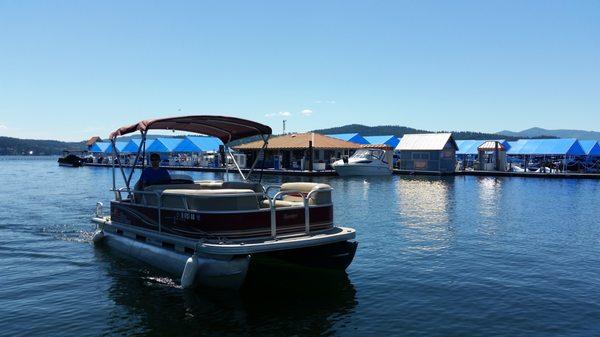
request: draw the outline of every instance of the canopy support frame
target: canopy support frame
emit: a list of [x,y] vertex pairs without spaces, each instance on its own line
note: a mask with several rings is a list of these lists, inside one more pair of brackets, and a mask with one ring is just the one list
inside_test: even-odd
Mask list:
[[140,153],[142,150],[142,146],[145,150],[146,135],[146,131],[141,131],[141,136],[142,136],[141,140],[140,145],[136,154],[132,168],[128,177],[125,183],[126,183],[127,189],[130,190],[130,185],[133,174],[137,166],[137,165],[139,159]]
[[[254,161],[246,178],[247,180],[253,172],[261,156],[261,152],[263,155],[265,151],[267,146],[268,146],[268,141],[270,137],[270,135],[268,135],[267,134],[266,139],[264,135],[261,135],[261,137],[263,141],[263,145],[259,151]],[[263,164],[264,162],[264,155],[263,157]]]
[[[115,160],[119,158],[119,152],[116,147],[116,138],[112,138],[114,139],[111,139],[111,145],[112,143],[114,157],[113,158],[113,171],[115,167],[115,164],[114,166]],[[118,164],[123,178],[127,185],[127,177],[123,167],[120,159]],[[130,189],[128,184],[127,186],[128,193],[129,195],[131,194]]]

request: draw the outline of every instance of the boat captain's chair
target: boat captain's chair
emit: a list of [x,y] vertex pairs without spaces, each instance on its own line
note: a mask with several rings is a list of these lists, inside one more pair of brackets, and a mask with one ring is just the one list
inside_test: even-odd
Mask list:
[[[309,205],[326,205],[332,203],[331,193],[332,189],[329,184],[305,182],[295,182],[291,183],[285,183],[281,185],[280,192],[289,192],[296,191],[300,193],[285,194],[280,200],[275,200],[275,207],[282,207],[303,206],[303,200],[309,193],[313,192],[309,200]],[[269,200],[264,200],[262,207],[270,207]]]

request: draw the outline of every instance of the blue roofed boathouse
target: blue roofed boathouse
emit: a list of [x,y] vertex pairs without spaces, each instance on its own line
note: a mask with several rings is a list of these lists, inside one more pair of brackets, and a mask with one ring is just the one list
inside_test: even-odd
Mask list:
[[332,134],[326,135],[326,136],[346,141],[358,144],[371,144],[365,138],[358,133],[347,133],[345,134]]
[[368,136],[364,137],[368,142],[368,144],[375,145],[386,145],[391,147],[392,148],[396,148],[396,147],[400,141],[396,136],[392,135],[386,135],[382,136]]

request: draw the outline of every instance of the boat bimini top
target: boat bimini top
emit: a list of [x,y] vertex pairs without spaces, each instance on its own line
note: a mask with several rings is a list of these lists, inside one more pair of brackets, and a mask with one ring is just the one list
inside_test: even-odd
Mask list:
[[[109,136],[115,158],[118,158],[119,154],[115,144],[117,137],[132,133],[138,131],[141,133],[141,142],[130,173],[126,175],[124,170],[119,160],[119,166],[128,191],[130,191],[130,187],[131,179],[139,160],[140,156],[144,159],[145,155],[146,138],[148,130],[173,130],[191,132],[216,137],[220,139],[224,144],[227,151],[229,152],[238,171],[244,180],[247,180],[267,145],[272,130],[269,126],[248,120],[234,117],[206,115],[196,115],[190,116],[170,117],[166,118],[143,120],[133,124],[121,127],[114,131]],[[261,153],[256,159],[247,175],[245,176],[239,166],[231,152],[231,149],[227,146],[230,142],[252,136],[260,136],[264,142]],[[113,189],[116,188],[115,178],[113,173]],[[142,161],[142,168],[146,162]]]
[[126,126],[120,128],[111,133],[109,137],[112,142],[116,137],[138,131],[144,134],[150,129],[163,130],[173,130],[184,131],[203,134],[219,138],[225,145],[232,141],[252,136],[262,135],[271,135],[272,129],[268,126],[255,122],[243,119],[232,117],[201,115],[197,115],[145,120]]

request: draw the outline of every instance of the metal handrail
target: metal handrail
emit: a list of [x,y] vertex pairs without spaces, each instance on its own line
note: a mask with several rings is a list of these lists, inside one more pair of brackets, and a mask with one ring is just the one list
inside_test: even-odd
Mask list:
[[[295,190],[290,190],[288,191],[280,191],[273,196],[272,198],[268,198],[270,207],[271,223],[271,236],[276,239],[276,202],[277,198],[290,194],[303,194],[299,191]],[[306,216],[306,209],[305,211],[305,218]],[[268,187],[267,190],[269,189]]]
[[[272,198],[268,198],[271,212],[271,234],[274,239],[276,236],[276,208],[275,204],[277,199],[283,196],[291,194],[300,194],[303,200],[305,227],[305,234],[310,234],[310,209],[309,204],[311,197],[315,194],[319,192],[327,191],[331,191],[333,189],[323,190],[318,190],[314,189],[306,194],[298,190],[292,190],[280,191],[273,196]],[[273,186],[268,186],[267,190]]]
[[331,188],[327,189],[323,189],[317,190],[319,189],[314,189],[309,192],[304,199],[305,215],[305,230],[306,234],[310,234],[310,227],[309,216],[310,218],[309,209],[309,204],[311,197],[312,199],[313,194],[316,194],[320,192],[328,191],[332,191],[334,189]]

